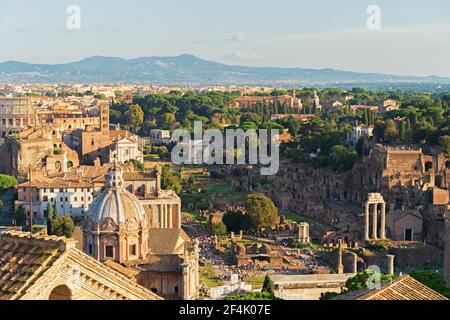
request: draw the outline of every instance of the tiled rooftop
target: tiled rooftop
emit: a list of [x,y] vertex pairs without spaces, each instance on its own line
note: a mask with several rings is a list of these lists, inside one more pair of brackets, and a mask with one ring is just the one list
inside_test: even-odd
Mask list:
[[36,279],[52,266],[53,264],[64,251],[69,248],[74,247],[75,241],[71,239],[67,239],[63,237],[49,236],[31,236],[30,233],[16,232],[9,232],[1,235],[0,240],[0,299],[7,299],[25,289]]
[[391,281],[384,282],[378,289],[364,289],[335,297],[336,300],[448,300],[446,297],[431,289],[408,275],[403,275]]

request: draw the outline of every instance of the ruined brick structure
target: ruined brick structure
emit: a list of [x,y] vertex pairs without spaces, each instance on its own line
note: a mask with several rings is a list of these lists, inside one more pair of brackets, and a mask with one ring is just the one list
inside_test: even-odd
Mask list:
[[448,186],[450,182],[450,159],[441,154],[432,156],[425,155],[420,148],[402,147],[395,147],[378,144],[371,149],[368,155],[355,165],[353,169],[344,173],[336,173],[327,168],[314,169],[305,164],[286,161],[281,161],[279,174],[270,178],[272,187],[264,193],[272,198],[281,209],[293,211],[312,218],[333,228],[337,231],[337,236],[349,241],[359,241],[363,239],[364,213],[363,204],[369,193],[378,192],[384,197],[388,212],[397,209],[420,209],[424,220],[424,238],[428,243],[442,246],[444,238],[443,217],[447,209],[448,197]]

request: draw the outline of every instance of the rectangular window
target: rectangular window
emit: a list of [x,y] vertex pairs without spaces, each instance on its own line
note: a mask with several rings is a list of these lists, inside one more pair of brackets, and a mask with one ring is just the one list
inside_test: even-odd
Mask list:
[[93,252],[93,248],[92,244],[89,244],[89,253],[92,254]]
[[108,258],[114,258],[114,249],[112,245],[105,245],[105,257]]
[[136,244],[133,244],[129,246],[129,254],[133,256],[137,255],[136,254]]

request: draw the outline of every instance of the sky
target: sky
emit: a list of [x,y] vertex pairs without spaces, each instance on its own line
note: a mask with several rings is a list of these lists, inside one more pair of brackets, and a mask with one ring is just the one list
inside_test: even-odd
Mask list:
[[[12,60],[36,63],[62,63],[76,61],[94,55],[134,58],[146,56],[171,56],[187,53],[206,59],[235,65],[316,68],[327,68],[363,72],[374,72],[403,75],[431,75],[450,76],[450,1],[446,0],[218,0],[23,0],[0,0],[0,62]],[[66,22],[74,16],[66,11],[70,5],[76,5],[80,10],[80,29],[68,29]],[[366,11],[371,4],[379,7],[380,29],[368,28],[367,21],[374,16]]]

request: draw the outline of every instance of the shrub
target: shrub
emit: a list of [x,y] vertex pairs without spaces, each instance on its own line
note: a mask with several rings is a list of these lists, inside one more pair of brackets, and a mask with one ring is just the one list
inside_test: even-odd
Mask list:
[[223,235],[227,233],[227,228],[223,222],[218,222],[220,223],[214,223],[209,225],[211,235]]

